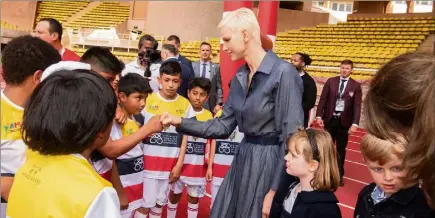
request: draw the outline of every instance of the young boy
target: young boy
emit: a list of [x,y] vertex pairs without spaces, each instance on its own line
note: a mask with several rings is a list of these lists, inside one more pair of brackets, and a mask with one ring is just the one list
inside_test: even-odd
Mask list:
[[[180,179],[171,185],[171,190],[169,194],[169,198],[167,214],[167,218],[175,218],[178,204],[185,185],[187,185],[188,195],[188,206],[187,210],[188,218],[196,218],[198,214],[198,206],[199,198],[204,196],[205,192],[206,178],[205,180],[206,170],[204,160],[204,156],[205,146],[207,142],[207,139],[197,138],[198,137],[187,136],[187,147]],[[189,82],[188,96],[191,104],[196,114],[196,118],[200,121],[206,121],[213,118],[213,116],[211,112],[203,108],[202,105],[207,101],[211,87],[211,83],[209,79],[203,78],[196,78]],[[216,140],[212,140],[212,145]]]
[[1,204],[0,217],[6,217],[6,204],[11,186],[13,182],[16,171],[24,164],[26,147],[21,138],[21,127],[25,103],[35,88],[39,84],[43,71],[51,65],[61,61],[61,57],[57,50],[41,39],[29,36],[18,37],[9,42],[2,52],[2,59],[3,77],[7,85],[1,93],[1,152]]
[[[154,122],[150,122],[132,134],[115,141],[109,140],[106,145],[94,151],[91,156],[92,163],[94,167],[101,176],[111,182],[118,194],[122,210],[128,209],[129,201],[127,196],[121,183],[118,168],[112,160],[124,154],[133,148],[148,135],[152,132],[159,132],[162,127],[157,119],[153,119]],[[106,48],[96,46],[89,49],[82,55],[81,62],[89,64],[92,70],[104,77],[112,86],[116,94],[118,90],[119,75],[124,68],[124,64]],[[126,122],[127,118],[123,109],[118,104],[115,119],[118,123],[123,124]]]
[[90,71],[75,71],[63,70],[55,73],[42,82],[31,95],[23,115],[22,132],[22,137],[28,148],[24,165],[17,172],[9,197],[9,204],[7,210],[7,216],[11,218],[30,217],[103,217],[120,218],[119,207],[119,202],[116,192],[109,183],[97,174],[89,162],[90,155],[92,151],[106,144],[110,134],[117,104],[117,100],[109,83],[102,76]]
[[362,138],[361,145],[361,151],[362,153],[374,183],[370,184],[361,190],[359,194],[358,199],[354,213],[354,217],[360,218],[371,217],[405,217],[409,218],[416,217],[435,217],[435,211],[431,210],[426,202],[424,194],[420,188],[417,180],[414,184],[405,185],[402,180],[407,176],[407,170],[403,164],[403,154],[408,143],[401,136],[397,136],[396,141],[384,140],[380,139],[372,135],[368,134]]
[[[139,130],[139,125],[135,120],[133,116],[141,113],[141,112],[145,106],[146,99],[152,91],[147,80],[138,74],[128,74],[121,78],[118,84],[118,96],[120,106],[127,117],[127,122],[121,126],[117,124],[113,125],[110,137],[110,141],[116,141],[128,136]],[[128,198],[129,205],[127,209],[121,211],[122,217],[129,218],[133,217],[137,218],[146,217],[143,205],[143,172],[144,168],[143,161],[143,145],[140,141],[137,145],[127,152],[116,159],[116,163],[123,187]]]
[[[169,183],[173,183],[179,178],[184,160],[184,155],[186,151],[187,137],[183,137],[176,132],[174,127],[172,126],[159,133],[155,134],[146,139],[144,149],[144,197],[146,212],[150,210],[149,214],[151,218],[161,217],[162,207],[167,204],[167,197],[169,189]],[[141,112],[144,117],[145,123],[149,122],[150,117],[154,115],[159,115],[165,112],[182,117],[193,117],[195,114],[188,100],[177,94],[177,90],[181,83],[181,68],[179,62],[164,62],[160,68],[160,73],[159,82],[162,88],[148,97],[146,103],[146,108]]]
[[[230,167],[233,160],[234,155],[239,145],[244,137],[244,133],[240,133],[237,126],[228,139],[216,139],[216,143],[211,143],[209,157],[208,161],[207,178],[208,181],[211,181],[211,189],[212,199],[210,207],[211,208],[213,204],[217,194],[220,186],[226,174]],[[215,117],[222,116],[223,108],[216,113]]]

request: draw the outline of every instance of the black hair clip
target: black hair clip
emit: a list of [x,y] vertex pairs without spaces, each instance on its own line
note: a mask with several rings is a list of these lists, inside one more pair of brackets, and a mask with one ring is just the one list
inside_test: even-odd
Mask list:
[[319,152],[316,139],[315,138],[315,131],[312,129],[306,129],[305,132],[307,133],[308,139],[313,151],[313,159],[317,161],[319,161]]

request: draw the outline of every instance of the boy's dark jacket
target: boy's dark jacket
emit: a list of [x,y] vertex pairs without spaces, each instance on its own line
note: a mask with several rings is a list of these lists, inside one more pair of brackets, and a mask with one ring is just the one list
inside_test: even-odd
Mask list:
[[402,190],[392,195],[387,199],[374,205],[371,196],[376,184],[372,183],[362,189],[359,194],[354,214],[355,218],[403,218],[435,218],[435,211],[430,208],[427,203],[423,191],[417,185]]
[[[333,192],[326,191],[322,191],[300,192],[297,197],[292,210],[291,214],[287,213],[283,208],[284,195],[290,192],[290,188],[292,183],[297,181],[297,178],[287,175],[285,180],[286,185],[282,184],[281,185],[276,192],[275,198],[273,202],[269,218],[341,218],[341,212],[337,204],[339,202]],[[276,197],[280,198],[282,199],[277,199]]]

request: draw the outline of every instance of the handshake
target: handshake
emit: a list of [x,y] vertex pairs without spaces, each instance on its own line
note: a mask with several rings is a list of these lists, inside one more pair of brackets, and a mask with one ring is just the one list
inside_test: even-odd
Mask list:
[[165,129],[166,129],[171,125],[176,126],[180,124],[181,122],[181,117],[180,117],[168,114],[170,113],[165,112],[164,114],[158,115],[153,116],[147,123],[147,127],[151,133],[156,133],[160,132]]

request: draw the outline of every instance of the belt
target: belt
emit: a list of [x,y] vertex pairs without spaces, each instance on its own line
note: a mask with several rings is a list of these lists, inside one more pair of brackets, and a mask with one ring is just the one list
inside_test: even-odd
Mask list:
[[277,136],[245,136],[245,142],[252,143],[250,144],[268,145],[278,145],[279,143],[279,137]]

